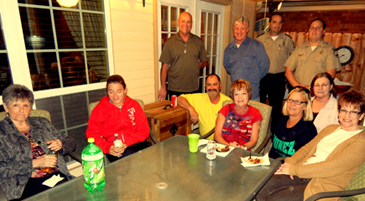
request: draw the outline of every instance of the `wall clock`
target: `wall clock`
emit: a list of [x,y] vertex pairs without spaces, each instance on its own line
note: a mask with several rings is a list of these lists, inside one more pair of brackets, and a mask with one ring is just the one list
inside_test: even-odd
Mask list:
[[341,46],[336,49],[335,48],[335,53],[336,53],[340,61],[341,65],[346,65],[348,64],[353,60],[354,56],[354,50],[349,46]]

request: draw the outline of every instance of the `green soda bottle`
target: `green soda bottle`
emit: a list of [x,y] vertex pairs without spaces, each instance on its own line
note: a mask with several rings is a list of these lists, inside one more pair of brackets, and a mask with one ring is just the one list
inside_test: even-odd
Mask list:
[[82,159],[82,163],[84,178],[84,185],[87,190],[91,193],[92,193],[96,190],[99,192],[103,190],[105,183],[105,179],[104,162],[103,158],[104,156],[102,151],[98,146],[94,144],[94,138],[88,138],[88,142],[89,144],[83,149],[81,157]]

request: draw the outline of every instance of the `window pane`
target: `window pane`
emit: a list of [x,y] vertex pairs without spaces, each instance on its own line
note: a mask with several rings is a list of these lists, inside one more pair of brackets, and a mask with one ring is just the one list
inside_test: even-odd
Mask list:
[[90,0],[86,1],[82,0],[81,3],[81,8],[84,10],[102,11],[103,11],[103,5],[102,0]]
[[7,53],[0,53],[0,94],[2,94],[3,90],[8,86],[13,83],[12,80],[11,72],[10,71],[10,67],[8,59]]
[[87,84],[86,83],[85,62],[83,53],[81,52],[59,52],[60,56],[62,73],[62,79],[63,85],[64,87],[69,86],[74,86],[83,84]]
[[171,26],[170,24],[171,28],[171,32],[177,32],[177,8],[175,7],[171,7]]
[[207,55],[211,55],[212,51],[211,53],[211,45],[212,37],[209,35],[207,35]]
[[168,7],[166,6],[161,6],[161,30],[164,31],[168,31]]
[[58,88],[60,87],[59,74],[56,56],[56,52],[48,52],[46,53],[28,53],[27,55],[30,73],[32,82],[33,90],[35,91],[49,89]]
[[[63,7],[56,1],[58,0],[52,0],[52,6],[57,7]],[[68,7],[69,10],[69,8],[74,9],[78,9],[80,4],[78,2],[77,5],[73,7]],[[86,1],[84,0],[79,0],[79,2],[82,1]],[[91,0],[87,0],[89,1]]]
[[41,5],[49,6],[49,0],[18,0],[18,3],[30,4]]
[[108,66],[106,60],[107,62],[107,52],[105,51],[88,51],[87,53],[88,75],[89,83],[103,82],[107,80],[108,76]]
[[104,15],[99,14],[83,13],[83,21],[85,40],[86,48],[105,48],[106,44],[104,32]]
[[214,56],[212,58],[211,67],[212,65],[211,72],[212,73],[217,73],[216,70],[216,66],[217,66],[216,62],[216,58],[218,57]]
[[217,38],[219,37],[215,36],[211,36],[213,37],[213,44],[212,48],[213,52],[212,55],[216,55],[217,53]]
[[205,29],[206,25],[205,27],[206,18],[206,14],[207,13],[203,12],[201,14],[201,34],[204,34],[205,33]]
[[26,48],[29,49],[55,49],[50,13],[49,9],[29,8],[20,7],[19,9],[21,17],[23,32],[25,38]]
[[160,34],[162,35],[161,38],[162,36],[161,41],[161,47],[163,50],[164,45],[168,38],[168,34]]
[[74,12],[64,11],[54,10],[54,17],[55,21],[56,31],[58,46],[61,49],[66,48],[70,49],[71,48],[81,48],[83,47],[81,30],[80,19],[80,15],[78,12]]
[[214,14],[208,13],[208,27],[206,28],[208,28],[207,32],[208,34],[212,34],[212,22],[213,18],[212,15]]
[[218,15],[215,14],[214,17],[214,24],[213,31],[214,29],[213,34],[217,34],[218,24]]

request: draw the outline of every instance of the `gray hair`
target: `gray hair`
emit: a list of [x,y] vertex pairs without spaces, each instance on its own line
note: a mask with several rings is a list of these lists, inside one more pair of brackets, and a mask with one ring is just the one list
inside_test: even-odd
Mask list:
[[233,24],[233,26],[236,24],[241,24],[245,22],[247,23],[247,27],[249,27],[249,20],[246,16],[242,15],[239,15],[235,17]]
[[11,84],[11,85],[4,89],[2,95],[2,99],[6,106],[9,106],[10,101],[25,100],[29,101],[31,107],[33,106],[34,102],[34,96],[32,92],[25,86],[18,84]]

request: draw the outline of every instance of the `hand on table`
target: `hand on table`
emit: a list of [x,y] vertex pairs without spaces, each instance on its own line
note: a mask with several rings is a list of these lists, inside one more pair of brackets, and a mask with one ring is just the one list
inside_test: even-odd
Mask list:
[[[281,165],[275,173],[275,174],[280,175],[289,175],[289,169],[291,164],[287,163],[285,163]],[[294,176],[290,175],[290,178],[293,179],[293,177]]]
[[50,167],[52,168],[56,166],[57,162],[57,157],[51,156],[45,154],[41,156],[36,159],[33,159],[33,167]]
[[56,140],[52,140],[45,143],[49,144],[50,145],[46,148],[53,150],[57,152],[57,151],[61,150],[63,145],[62,144],[61,140],[57,139]]
[[238,144],[238,143],[234,141],[235,142],[231,142],[230,141],[229,146],[238,147],[236,148],[244,149],[244,147],[243,146]]
[[117,148],[118,147],[116,147],[113,145],[111,146],[109,150],[109,154],[110,154],[117,157],[121,157],[127,147],[128,146],[124,143],[122,143],[122,146]]

